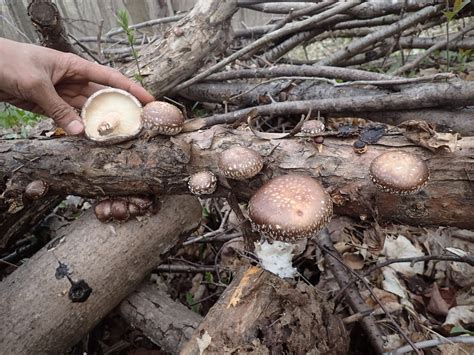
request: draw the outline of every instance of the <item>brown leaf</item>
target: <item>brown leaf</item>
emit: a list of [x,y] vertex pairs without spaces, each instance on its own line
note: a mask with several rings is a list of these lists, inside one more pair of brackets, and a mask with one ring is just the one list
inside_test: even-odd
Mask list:
[[433,314],[446,316],[453,301],[452,299],[447,301],[443,297],[437,284],[438,283],[434,283],[433,286],[430,300],[427,306],[427,310]]
[[434,152],[441,150],[451,152],[456,151],[457,146],[457,142],[460,138],[458,133],[453,134],[451,133],[437,133],[430,124],[422,120],[408,120],[398,126],[406,129],[404,134],[406,138],[416,144],[426,148]]

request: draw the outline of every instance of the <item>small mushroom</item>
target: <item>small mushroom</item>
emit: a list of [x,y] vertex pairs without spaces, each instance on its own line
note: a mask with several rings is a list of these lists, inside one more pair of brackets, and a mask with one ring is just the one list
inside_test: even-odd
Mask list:
[[146,133],[150,138],[160,134],[165,135],[175,135],[181,132],[184,122],[184,117],[181,111],[175,106],[166,102],[158,101],[153,101],[144,106],[142,113],[142,117],[146,131]]
[[315,137],[319,135],[324,132],[325,128],[325,126],[321,121],[317,120],[307,120],[309,121],[305,121],[301,127],[301,128],[300,132],[304,134],[306,136]]
[[212,172],[208,171],[202,171],[192,175],[189,180],[188,183],[189,190],[195,195],[207,195],[212,194],[216,190],[217,184],[217,178]]
[[42,180],[36,180],[31,182],[26,186],[25,191],[24,193],[26,197],[32,200],[36,200],[41,198],[46,195],[46,194],[48,190],[48,186],[46,182]]
[[151,199],[144,197],[133,196],[127,198],[128,205],[127,205],[130,216],[131,217],[142,216],[146,214],[149,209],[153,206],[153,203]]
[[400,151],[391,151],[382,154],[373,160],[370,166],[369,174],[371,179],[379,190],[386,192],[399,195],[414,194],[421,190],[427,183],[429,179],[429,170],[427,164],[419,157],[413,154]]
[[367,144],[364,142],[360,140],[356,140],[355,142],[354,140],[353,146],[354,152],[358,154],[362,154],[366,152],[367,150]]
[[108,199],[101,201],[94,207],[94,212],[98,220],[104,223],[109,222],[112,218],[111,205],[112,207],[112,201]]
[[233,179],[240,180],[250,179],[259,173],[263,167],[263,160],[257,152],[249,148],[241,147],[234,147],[224,151],[219,155],[218,164],[219,171],[226,177]]
[[259,189],[249,202],[249,216],[253,229],[257,231],[263,239],[256,244],[255,249],[263,267],[268,270],[275,273],[281,277],[293,277],[296,271],[291,264],[292,256],[298,242],[315,236],[320,230],[326,226],[332,216],[333,208],[331,197],[318,181],[308,176],[289,174],[271,180]]
[[128,220],[130,217],[130,213],[128,207],[128,203],[123,200],[119,199],[117,200],[113,200],[111,204],[111,214],[114,220],[121,222]]
[[102,143],[112,144],[122,142],[136,137],[140,132],[142,128],[142,121],[141,116],[142,106],[138,100],[129,93],[123,90],[112,88],[108,88],[98,91],[91,96],[84,105],[81,114],[85,128],[85,134],[90,140]]

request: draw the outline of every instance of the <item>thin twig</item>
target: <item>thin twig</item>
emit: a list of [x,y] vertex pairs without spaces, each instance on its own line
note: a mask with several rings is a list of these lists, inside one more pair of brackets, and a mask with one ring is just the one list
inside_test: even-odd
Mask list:
[[181,90],[203,79],[244,55],[272,41],[305,28],[306,27],[311,24],[322,20],[344,11],[359,4],[361,1],[350,1],[339,4],[333,8],[311,17],[305,20],[288,24],[278,30],[271,32],[238,51],[204,71],[192,78],[179,85],[175,88],[175,92]]
[[[456,336],[458,337],[445,338],[433,339],[419,342],[415,343],[416,347],[419,349],[423,349],[432,347],[444,344],[474,344],[474,336]],[[413,350],[410,346],[405,346],[389,352],[384,353],[384,355],[393,355],[404,354]]]
[[172,273],[196,273],[213,272],[217,272],[216,267],[212,265],[193,266],[189,265],[171,264],[163,264],[156,267],[152,272],[157,273],[165,272]]
[[467,33],[474,29],[474,25],[470,25],[449,38],[447,36],[446,39],[437,43],[425,51],[412,61],[401,67],[394,72],[394,75],[399,75],[415,68],[426,58],[433,52],[442,48],[448,45],[450,41],[454,41],[460,38]]

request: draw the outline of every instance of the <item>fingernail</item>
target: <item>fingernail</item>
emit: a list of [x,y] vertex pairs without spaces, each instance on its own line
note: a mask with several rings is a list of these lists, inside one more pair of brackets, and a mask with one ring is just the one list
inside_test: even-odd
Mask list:
[[76,120],[72,120],[66,127],[66,132],[71,135],[77,135],[83,132],[83,125],[80,121]]

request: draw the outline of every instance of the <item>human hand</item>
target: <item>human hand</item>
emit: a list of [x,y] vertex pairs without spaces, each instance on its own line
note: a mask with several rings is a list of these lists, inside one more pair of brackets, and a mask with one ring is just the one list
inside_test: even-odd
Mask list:
[[73,135],[82,133],[83,127],[81,119],[74,108],[81,109],[88,97],[105,85],[126,90],[146,104],[154,99],[146,90],[123,75],[118,70],[90,62],[73,54],[61,52],[47,48],[29,44],[20,43],[0,38],[0,101],[4,101],[26,110],[46,115],[52,118],[67,133]]

